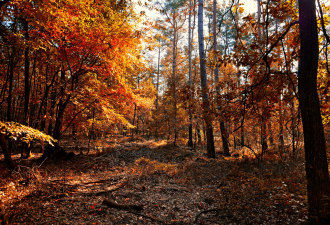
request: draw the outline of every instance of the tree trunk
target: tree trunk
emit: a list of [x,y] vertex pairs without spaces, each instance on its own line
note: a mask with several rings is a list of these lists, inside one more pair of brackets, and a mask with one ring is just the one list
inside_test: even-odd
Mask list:
[[261,161],[262,159],[262,158],[265,153],[268,149],[267,137],[266,128],[266,120],[265,111],[264,109],[263,115],[261,117],[261,143],[262,149],[260,157]]
[[300,36],[301,43],[299,69],[298,70],[298,82],[299,104],[300,105],[304,134],[304,142],[306,166],[307,187],[309,222],[311,224],[330,224],[330,181],[327,161],[325,140],[324,133],[320,111],[320,107],[317,88],[318,47],[318,40],[315,1],[309,0],[299,0],[299,14]]
[[201,87],[202,88],[203,108],[203,115],[206,125],[207,147],[207,154],[208,158],[215,158],[214,138],[213,135],[212,119],[210,113],[210,109],[208,95],[207,78],[206,71],[205,58],[204,45],[203,24],[203,0],[199,0],[198,13],[198,35],[199,45],[200,65]]
[[[136,114],[137,107],[136,103],[134,103],[134,109],[133,120],[132,124],[134,127]],[[131,131],[131,138],[133,141],[134,134],[134,130],[132,127],[130,131]]]
[[[216,92],[218,97],[220,97],[219,75],[219,68],[217,60],[217,50],[216,23],[216,7],[217,3],[216,0],[213,0],[213,37],[214,55],[215,53],[214,59],[216,64],[215,67],[214,74],[216,86]],[[220,119],[220,128],[222,140],[222,143],[224,151],[224,155],[228,156],[230,155],[229,150],[228,141],[226,133],[227,133],[225,125],[221,117]],[[218,105],[218,110],[222,109],[221,108],[221,105]]]
[[292,145],[292,151],[294,155],[296,151],[296,146],[295,142],[296,136],[296,132],[295,123],[296,125],[295,116],[295,111],[294,106],[295,108],[294,102],[294,98],[291,103],[291,108],[292,112],[291,117],[292,115],[291,121],[291,125],[292,125],[291,129]]
[[282,93],[280,97],[279,108],[279,151],[282,152],[284,145],[284,131],[283,133],[284,129],[283,120],[284,120],[283,111],[284,111],[283,108],[282,97]]
[[[27,126],[29,126],[29,122],[28,113],[29,108],[30,88],[30,75],[29,71],[30,67],[29,47],[27,45],[25,48],[24,55],[25,59],[24,70],[24,96],[24,119],[23,124]],[[21,158],[29,158],[31,149],[27,143],[23,143],[23,146],[21,154]],[[25,18],[23,21],[23,25],[25,33],[25,39],[28,40],[29,38],[28,27],[28,23]]]
[[191,33],[191,15],[192,1],[190,0],[189,3],[189,8],[188,27],[188,52],[189,70],[189,91],[188,95],[189,111],[189,130],[188,143],[188,147],[193,147],[193,141],[192,134],[193,136],[192,125],[192,95],[191,91],[192,85],[192,72],[191,53],[192,48]]
[[3,135],[0,131],[0,145],[2,149],[7,167],[10,171],[11,170],[15,169],[16,166],[11,157],[11,155],[7,147],[7,144],[6,143],[4,133]]
[[[30,75],[29,71],[30,67],[29,48],[27,45],[25,48],[24,54],[25,58],[24,71],[24,84],[25,82],[24,91],[25,95],[24,96],[24,125],[29,126],[28,111],[29,106],[30,90],[30,83],[29,85],[30,79]],[[25,34],[25,39],[27,40],[29,39],[28,28],[28,22],[24,19],[23,23]]]
[[261,9],[260,0],[257,0],[257,12],[258,28],[258,38],[261,43],[262,38],[261,31]]
[[244,132],[244,124],[241,124],[241,130],[240,128],[241,132],[241,143],[240,143],[242,147],[245,145],[245,140],[244,142],[245,137]]
[[[155,103],[156,107],[156,116],[158,116],[158,112],[159,96],[159,86],[160,70],[160,56],[161,48],[160,43],[159,41],[158,57],[158,68],[157,77],[156,90],[157,90]],[[156,121],[156,124],[155,137],[159,136],[158,135],[158,121]],[[136,108],[136,105],[135,106]],[[135,114],[135,111],[134,112]]]
[[223,145],[223,152],[225,156],[230,156],[229,150],[228,139],[227,133],[225,127],[224,121],[222,120],[220,120],[220,126],[221,134]]
[[62,70],[60,80],[61,78],[61,85],[62,83],[60,94],[61,94],[60,99],[58,106],[58,108],[56,120],[53,133],[53,137],[56,139],[59,139],[60,135],[61,135],[62,121],[65,109],[70,100],[71,96],[71,95],[68,96],[65,101],[63,101],[64,95],[64,91],[65,75],[65,71]]
[[174,31],[173,38],[173,44],[172,48],[173,52],[172,69],[172,79],[173,97],[173,101],[174,119],[174,128],[173,126],[174,132],[174,140],[173,145],[176,146],[177,134],[177,108],[176,89],[176,81],[177,83],[176,76],[176,59],[177,53],[176,55],[177,47],[177,28],[176,24],[177,22],[175,17],[173,17],[173,33]]

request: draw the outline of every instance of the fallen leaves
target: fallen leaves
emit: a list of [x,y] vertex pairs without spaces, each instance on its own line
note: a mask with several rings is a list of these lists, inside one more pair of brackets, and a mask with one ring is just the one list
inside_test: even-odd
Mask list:
[[[239,159],[228,157],[225,161],[223,158],[209,159],[205,158],[202,151],[198,150],[194,152],[183,147],[161,146],[151,141],[121,143],[127,146],[118,151],[103,151],[102,156],[92,154],[80,157],[69,163],[63,163],[60,170],[56,162],[48,161],[31,175],[31,170],[26,170],[26,177],[30,177],[28,183],[19,181],[26,180],[23,173],[0,178],[6,181],[0,185],[2,205],[6,210],[6,215],[11,224],[27,223],[44,224],[51,224],[55,222],[62,224],[109,224],[109,220],[114,224],[155,224],[159,223],[176,224],[180,223],[191,224],[196,220],[200,224],[254,223],[281,224],[300,224],[306,221],[306,184],[303,178],[304,165],[296,161],[295,166],[282,166],[275,162],[269,162],[262,164],[245,163]],[[35,166],[32,161],[30,167]]]

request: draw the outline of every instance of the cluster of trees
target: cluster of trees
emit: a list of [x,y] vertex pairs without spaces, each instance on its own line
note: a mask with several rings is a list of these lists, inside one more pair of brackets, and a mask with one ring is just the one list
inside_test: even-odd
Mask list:
[[[169,138],[175,146],[180,142],[192,146],[202,142],[206,143],[208,157],[215,158],[215,147],[220,146],[225,155],[230,155],[230,148],[244,147],[255,154],[260,161],[267,151],[274,150],[282,157],[289,154],[296,155],[304,142],[311,219],[329,219],[329,209],[330,183],[326,157],[325,136],[329,134],[328,99],[329,69],[328,54],[330,39],[327,33],[329,7],[318,2],[318,18],[315,2],[310,0],[288,1],[267,1],[257,0],[255,14],[244,14],[244,5],[235,0],[219,5],[216,1],[190,0],[167,0],[153,4],[163,16],[153,24],[146,22],[141,25],[140,14],[135,13],[131,1],[88,0],[44,1],[13,0],[1,1],[0,72],[0,121],[13,121],[40,130],[59,140],[65,134],[90,136],[96,133],[104,134],[129,129],[130,135],[137,133]],[[144,58],[143,54],[153,48],[156,56],[154,60]],[[5,142],[3,138],[11,124],[6,124],[1,130],[1,147]],[[154,29],[154,43],[149,45],[151,40],[146,33]],[[27,151],[21,155],[29,156]]]
[[[134,106],[147,107],[152,103],[153,96],[149,96],[148,90],[142,90],[138,85],[137,78],[148,85],[148,78],[142,76],[146,69],[146,64],[143,59],[143,45],[147,30],[143,30],[138,25],[140,18],[135,12],[131,3],[127,1],[35,1],[19,0],[15,1],[2,1],[1,9],[0,64],[1,68],[0,77],[0,121],[13,121],[44,132],[59,140],[66,132],[70,132],[74,135],[78,133],[90,135],[91,130],[109,132],[116,123],[131,125],[127,119]],[[3,126],[3,135],[9,134]],[[22,156],[28,157],[28,152],[22,152]],[[9,141],[9,152],[11,148],[11,141]]]
[[[153,121],[155,125],[149,125],[156,135],[167,136],[176,144],[178,139],[183,139],[190,146],[201,138],[201,129],[205,138],[208,157],[215,157],[215,140],[222,140],[220,146],[225,155],[230,155],[229,147],[243,147],[253,152],[260,161],[267,151],[275,151],[277,155],[296,155],[304,146],[305,150],[310,216],[312,221],[322,220],[324,222],[329,220],[328,208],[330,188],[326,149],[325,133],[328,137],[328,93],[329,75],[328,48],[329,40],[327,32],[329,7],[318,2],[318,18],[316,14],[316,5],[314,1],[257,1],[255,14],[244,14],[244,6],[238,1],[231,1],[218,7],[216,1],[177,1],[158,2],[156,7],[163,14],[163,18],[156,22],[159,58],[155,70],[155,81],[157,89],[157,99]],[[159,90],[160,84],[164,90]],[[163,50],[164,57],[160,57]]]
[[[223,153],[229,155],[228,144],[234,147],[243,146],[253,148],[261,155],[267,150],[269,145],[278,144],[279,149],[284,153],[290,148],[295,152],[300,141],[302,132],[296,95],[297,89],[297,65],[299,42],[299,34],[296,27],[288,29],[297,12],[294,4],[285,3],[277,4],[268,4],[267,9],[260,4],[260,16],[252,15],[243,15],[244,7],[235,2],[220,7],[211,1],[205,3],[203,12],[202,2],[173,1],[167,1],[157,6],[166,19],[156,21],[157,35],[159,58],[154,70],[155,77],[154,81],[157,91],[156,111],[152,119],[156,125],[149,125],[154,134],[162,136],[167,135],[176,144],[178,138],[187,141],[189,146],[210,134],[211,130],[215,131],[214,139],[222,139]],[[273,18],[266,18],[266,10],[270,11],[268,16]],[[202,22],[208,17],[208,25]],[[204,36],[202,28],[208,28]],[[193,141],[194,133],[198,137]],[[165,120],[167,123],[158,123]]]

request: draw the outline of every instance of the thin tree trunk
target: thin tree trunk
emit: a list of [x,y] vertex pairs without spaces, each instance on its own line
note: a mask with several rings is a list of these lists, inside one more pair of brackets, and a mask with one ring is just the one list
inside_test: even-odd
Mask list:
[[[24,54],[25,58],[24,71],[24,94],[25,92],[24,99],[24,120],[23,124],[24,124],[29,127],[29,121],[28,114],[29,108],[30,88],[30,71],[29,73],[30,65],[29,48],[27,45],[25,48]],[[28,158],[30,155],[30,151],[31,149],[27,143],[24,143],[23,146],[21,154],[21,158]],[[28,23],[24,18],[23,23],[23,25],[25,33],[25,39],[28,40],[29,38],[28,27]]]
[[292,149],[293,155],[296,151],[296,147],[295,142],[296,137],[295,124],[296,123],[295,118],[295,111],[294,106],[295,108],[294,101],[295,100],[292,100],[291,105],[292,112],[291,117],[292,115],[291,122],[292,126],[291,128],[292,144]]
[[309,0],[299,0],[299,20],[301,48],[300,51],[300,59],[298,71],[298,84],[299,102],[303,125],[306,168],[309,224],[330,224],[330,183],[326,151],[326,147],[323,126],[321,117],[319,100],[317,90],[317,81],[318,53],[319,53],[316,14],[315,1]]
[[174,119],[174,140],[173,145],[176,146],[177,134],[177,108],[176,89],[176,81],[177,83],[176,76],[176,59],[177,53],[176,55],[177,45],[177,33],[176,20],[174,16],[173,18],[173,32],[174,30],[173,39],[173,52],[172,71],[172,79],[173,97],[173,101]]
[[261,28],[261,23],[260,25],[261,21],[261,9],[260,0],[257,0],[257,11],[258,27],[258,36],[260,43],[262,39]]
[[282,152],[284,147],[284,123],[283,125],[284,117],[284,110],[283,106],[282,93],[280,94],[279,107],[279,122],[278,120],[279,126],[279,145],[278,147],[280,152]]
[[7,107],[7,120],[8,122],[12,121],[12,116],[11,118],[12,112],[12,94],[13,86],[14,68],[14,57],[15,47],[13,47],[12,53],[11,53],[9,61],[9,83],[8,90]]
[[[158,116],[158,112],[159,96],[159,86],[160,70],[160,54],[161,50],[160,43],[159,43],[158,60],[158,65],[157,78],[157,82],[156,86],[157,90],[156,97],[156,116]],[[156,126],[155,135],[157,138],[158,134],[158,121],[156,121]],[[136,105],[135,106],[136,108]]]
[[192,91],[191,93],[192,85],[192,73],[191,54],[192,47],[191,38],[191,31],[192,33],[191,26],[191,15],[192,1],[190,0],[189,3],[189,8],[188,27],[188,52],[189,70],[189,91],[188,95],[189,111],[189,132],[188,143],[188,147],[193,147],[193,141],[192,134],[193,136],[192,125]]
[[207,154],[208,158],[215,158],[214,138],[213,135],[212,118],[210,114],[210,109],[208,95],[207,79],[206,70],[205,59],[204,44],[203,23],[203,0],[199,0],[198,13],[198,34],[199,46],[200,64],[201,86],[202,90],[203,106],[203,115],[206,125],[207,147]]
[[240,142],[241,146],[243,146],[245,145],[245,141],[244,128],[244,124],[242,124],[241,127],[240,131],[241,129],[241,144]]
[[261,147],[262,145],[261,158],[260,157],[261,161],[263,156],[264,155],[268,148],[266,126],[266,119],[265,112],[266,114],[266,109],[264,109],[263,114],[261,117]]
[[[132,124],[134,127],[136,114],[137,107],[136,103],[134,103],[134,109],[133,120]],[[134,132],[133,128],[131,128],[131,138],[133,141]]]
[[89,153],[90,145],[90,141],[92,136],[94,132],[93,130],[94,124],[95,112],[95,108],[93,108],[92,117],[92,121],[91,130],[89,132],[89,137],[87,149],[87,154]]
[[[214,74],[216,86],[216,92],[219,99],[220,96],[219,75],[219,68],[217,60],[217,40],[216,33],[217,35],[216,28],[216,9],[217,1],[215,0],[213,0],[213,38],[214,54],[215,54],[214,58],[216,65],[215,64]],[[229,156],[230,155],[229,150],[228,141],[226,133],[227,133],[225,125],[223,120],[220,117],[220,128],[222,140],[222,144],[225,156]],[[221,105],[218,105],[218,110],[220,110],[221,109]]]

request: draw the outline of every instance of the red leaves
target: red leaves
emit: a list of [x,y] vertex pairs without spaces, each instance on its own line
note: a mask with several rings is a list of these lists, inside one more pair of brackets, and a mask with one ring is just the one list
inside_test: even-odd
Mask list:
[[95,205],[91,205],[91,208],[94,209],[96,205],[96,203],[93,204]]

